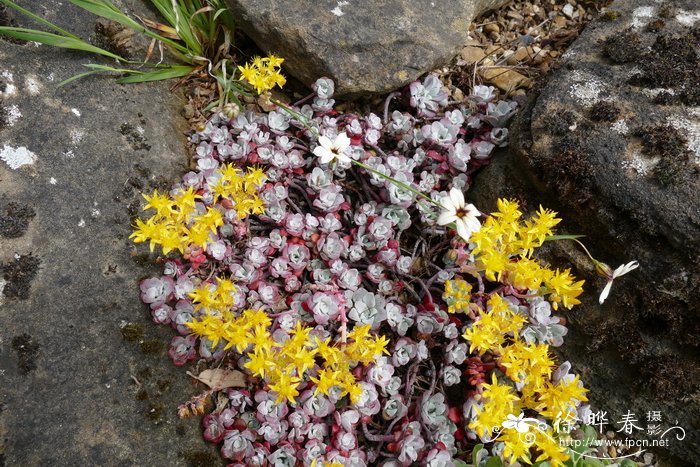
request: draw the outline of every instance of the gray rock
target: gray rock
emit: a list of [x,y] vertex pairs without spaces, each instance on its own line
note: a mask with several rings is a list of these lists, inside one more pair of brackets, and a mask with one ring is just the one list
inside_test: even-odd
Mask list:
[[509,0],[421,0],[417,1],[331,0],[302,0],[293,2],[282,0],[230,0],[229,4],[242,29],[265,51],[277,54],[285,58],[286,71],[308,85],[323,76],[330,77],[336,82],[338,94],[347,95],[387,92],[398,88],[430,70],[445,64],[459,52],[467,40],[468,27],[473,18],[485,11],[505,4]]
[[[607,411],[610,422],[617,422],[629,411],[636,414],[638,425],[646,429],[648,411],[661,411],[664,429],[677,424],[686,429],[686,438],[679,442],[672,433],[664,456],[679,456],[663,465],[700,465],[700,405],[697,400],[700,377],[700,317],[698,301],[700,290],[700,117],[698,94],[700,83],[700,22],[689,14],[697,11],[697,1],[640,2],[635,0],[618,0],[608,7],[608,13],[591,23],[563,57],[563,62],[511,125],[511,153],[500,156],[475,182],[475,197],[483,211],[498,195],[520,198],[533,210],[540,204],[556,209],[564,220],[562,231],[582,234],[593,255],[613,267],[637,259],[641,268],[615,281],[610,296],[603,306],[598,304],[598,294],[606,282],[595,275],[589,263],[572,241],[548,245],[549,255],[558,266],[572,261],[575,271],[587,279],[584,303],[566,315],[571,329],[561,350],[591,390],[589,397],[596,408]],[[644,431],[635,431],[636,438],[645,436]]]
[[[140,191],[171,184],[186,170],[187,159],[183,133],[187,124],[178,115],[183,99],[167,91],[171,83],[121,86],[108,77],[90,77],[58,89],[57,83],[85,70],[80,64],[92,62],[109,63],[85,54],[42,46],[14,44],[0,39],[0,107],[4,109],[0,133],[0,390],[0,465],[16,466],[141,465],[190,465],[194,457],[212,466],[220,462],[216,449],[202,440],[199,418],[178,419],[177,406],[202,390],[162,352],[173,334],[151,323],[146,307],[140,303],[138,281],[159,269],[139,255],[128,237],[133,216],[141,206]],[[90,37],[96,18],[65,1],[22,3],[83,37]],[[20,25],[29,25],[22,17],[15,17]]]

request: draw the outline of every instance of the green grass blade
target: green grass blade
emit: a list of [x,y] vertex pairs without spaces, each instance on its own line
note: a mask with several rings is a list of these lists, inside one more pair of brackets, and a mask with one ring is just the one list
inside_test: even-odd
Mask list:
[[580,238],[585,237],[585,235],[567,234],[562,234],[560,235],[552,235],[545,237],[544,241],[549,241],[570,240],[574,240]]
[[151,3],[155,6],[171,27],[175,28],[179,36],[193,55],[201,55],[201,45],[195,33],[190,26],[189,20],[190,14],[182,1],[176,2],[169,0],[151,0]]
[[67,37],[75,39],[79,39],[78,37],[63,29],[55,25],[49,21],[42,18],[30,11],[14,3],[9,0],[0,0],[0,3],[4,4],[9,7],[31,18],[35,21],[48,27],[54,30]]
[[135,83],[164,80],[175,78],[180,78],[188,75],[196,68],[192,66],[178,65],[180,66],[173,66],[169,69],[165,69],[149,72],[140,72],[117,79],[117,83],[124,84]]
[[151,2],[171,26],[175,28],[176,20],[176,16],[171,6],[170,0],[151,0]]
[[61,87],[70,83],[78,79],[91,75],[98,73],[98,71],[88,71],[90,72],[86,72],[78,74],[67,79],[63,81],[58,84],[58,87]]
[[126,61],[121,57],[113,53],[92,45],[81,39],[77,38],[61,36],[51,33],[30,29],[10,27],[0,27],[0,34],[27,41],[32,41],[61,48],[74,49],[106,56],[121,61]]
[[124,68],[117,68],[109,66],[98,64],[83,64],[83,66],[97,71],[105,72],[128,73],[146,73],[141,71]]
[[227,7],[224,2],[214,1],[214,6],[218,9],[212,21],[218,20],[228,29],[233,33],[235,30],[235,22],[233,17],[230,11]]

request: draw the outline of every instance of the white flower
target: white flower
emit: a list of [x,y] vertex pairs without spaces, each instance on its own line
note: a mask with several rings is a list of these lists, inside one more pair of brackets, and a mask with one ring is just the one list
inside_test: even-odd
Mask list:
[[608,296],[613,282],[616,278],[626,274],[637,268],[639,264],[636,260],[622,265],[613,271],[612,271],[610,267],[603,263],[596,262],[596,268],[598,273],[604,277],[606,277],[608,281],[600,295],[598,303],[603,304],[605,300]]
[[344,132],[337,135],[333,141],[324,135],[319,137],[319,145],[312,151],[316,156],[320,158],[321,163],[327,164],[336,159],[342,162],[350,163],[351,159],[345,152],[352,142],[345,132]]
[[454,223],[459,236],[466,241],[468,241],[472,233],[476,232],[482,227],[477,217],[481,214],[474,205],[466,203],[462,192],[455,188],[451,188],[448,196],[443,197],[440,203],[443,208],[437,222],[440,225],[446,225]]

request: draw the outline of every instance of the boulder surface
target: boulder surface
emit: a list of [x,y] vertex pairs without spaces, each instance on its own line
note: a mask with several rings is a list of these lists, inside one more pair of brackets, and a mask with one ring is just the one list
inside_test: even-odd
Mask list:
[[368,0],[302,0],[293,2],[282,0],[229,0],[229,5],[239,25],[265,52],[277,54],[285,59],[285,70],[308,86],[323,75],[336,81],[337,95],[354,95],[389,92],[404,85],[430,70],[448,63],[461,49],[468,39],[468,27],[473,18],[486,11],[504,5],[509,0],[421,0],[415,1],[393,0],[382,1]]
[[[199,418],[178,419],[177,406],[202,390],[166,356],[167,344],[173,333],[152,324],[146,307],[139,301],[139,280],[159,270],[128,238],[133,220],[143,202],[139,192],[170,186],[186,170],[185,119],[178,116],[184,100],[168,90],[172,82],[120,86],[109,76],[83,78],[59,89],[58,83],[85,70],[82,63],[111,63],[83,53],[0,40],[0,466],[129,466],[222,465],[215,448],[202,440]],[[94,34],[96,17],[69,3],[54,1],[26,2],[22,4],[84,38]],[[31,27],[24,17],[5,13],[0,20]]]
[[[557,265],[569,260],[586,280],[589,292],[583,303],[566,316],[571,330],[561,350],[583,377],[594,406],[606,412],[612,426],[630,411],[637,419],[634,437],[660,438],[646,433],[647,425],[682,426],[686,439],[676,440],[676,430],[667,434],[666,456],[677,456],[668,465],[700,465],[700,406],[698,399],[700,384],[700,305],[700,116],[700,12],[696,1],[641,2],[636,0],[618,0],[586,28],[538,93],[534,93],[511,127],[511,147],[476,179],[474,196],[482,205],[500,196],[519,197],[530,211],[540,204],[556,209],[565,221],[561,230],[586,235],[585,241],[595,258],[613,267],[638,259],[640,268],[615,280],[610,297],[600,306],[597,295],[605,284],[574,242],[556,242],[549,251]],[[659,411],[662,422],[650,421],[646,418]]]

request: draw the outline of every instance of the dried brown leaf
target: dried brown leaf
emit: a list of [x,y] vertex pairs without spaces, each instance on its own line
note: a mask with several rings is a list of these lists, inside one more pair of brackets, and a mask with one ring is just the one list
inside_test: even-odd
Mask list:
[[229,388],[236,387],[245,387],[246,383],[246,378],[245,374],[237,370],[217,369],[209,369],[202,371],[197,377],[188,371],[188,375],[207,385],[214,391],[218,391]]

